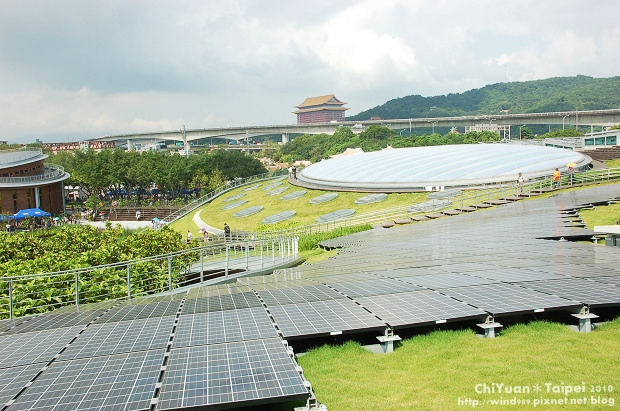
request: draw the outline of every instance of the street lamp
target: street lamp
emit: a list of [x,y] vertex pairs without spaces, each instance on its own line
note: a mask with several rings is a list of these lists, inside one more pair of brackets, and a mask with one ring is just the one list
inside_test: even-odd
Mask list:
[[437,122],[438,121],[429,121],[432,125],[432,134],[434,134],[434,127]]
[[565,118],[570,116],[568,113],[567,115],[564,115],[562,116],[563,120],[563,124],[562,122],[563,128],[564,131],[565,127]]
[[402,132],[406,131],[406,129],[404,129],[400,131],[399,134],[402,138]]

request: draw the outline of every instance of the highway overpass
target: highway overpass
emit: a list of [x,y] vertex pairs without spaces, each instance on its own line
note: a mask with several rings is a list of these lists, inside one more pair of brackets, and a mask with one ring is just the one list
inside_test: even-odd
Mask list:
[[516,114],[478,115],[453,117],[419,118],[356,121],[346,121],[334,123],[297,124],[283,125],[230,127],[195,129],[184,129],[154,132],[112,135],[92,139],[99,141],[113,141],[119,144],[126,144],[131,145],[136,142],[149,143],[165,141],[180,141],[189,145],[193,142],[210,138],[222,138],[238,141],[250,141],[256,137],[268,135],[281,135],[283,141],[287,141],[289,135],[310,134],[333,134],[338,127],[344,126],[349,127],[355,132],[360,132],[371,125],[382,125],[395,130],[407,130],[409,134],[414,134],[414,128],[454,127],[462,133],[466,126],[483,125],[497,125],[518,127],[524,125],[562,125],[566,127],[586,126],[610,126],[620,124],[620,109],[610,109],[606,110],[592,110],[559,112]]

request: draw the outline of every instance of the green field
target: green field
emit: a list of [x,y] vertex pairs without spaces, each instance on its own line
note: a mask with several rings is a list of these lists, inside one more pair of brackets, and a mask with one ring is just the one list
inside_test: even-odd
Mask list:
[[[377,203],[358,205],[354,200],[367,196],[368,193],[339,192],[336,199],[320,204],[310,204],[309,200],[326,193],[326,191],[305,189],[291,185],[284,180],[281,186],[289,188],[281,194],[269,196],[264,188],[271,182],[257,183],[258,188],[246,190],[249,186],[235,189],[217,198],[200,209],[200,216],[203,221],[212,227],[222,229],[224,223],[230,224],[232,231],[237,230],[253,232],[263,230],[276,230],[288,227],[292,225],[301,226],[315,223],[318,216],[342,209],[356,209],[356,215],[419,203],[426,200],[427,193],[397,193],[389,194],[385,200]],[[198,228],[192,221],[195,211],[180,220],[171,224],[172,228],[182,233],[186,233],[189,228],[196,236]],[[263,224],[262,220],[267,217],[287,210],[296,210],[296,215],[290,219],[277,224]],[[232,214],[252,206],[264,206],[263,210],[256,214],[247,217],[235,218]],[[297,191],[306,191],[305,195],[300,198],[292,200],[281,200],[282,196]],[[242,205],[229,210],[221,210],[225,206],[238,201],[248,201]],[[235,200],[226,201],[238,195],[244,196]]]
[[[620,317],[588,333],[578,333],[561,324],[541,321],[507,327],[497,339],[479,339],[472,330],[452,331],[437,331],[407,339],[391,353],[383,355],[371,353],[355,342],[347,342],[340,346],[325,345],[299,357],[298,361],[312,385],[319,402],[325,404],[329,410],[347,411],[378,410],[446,410],[471,409],[477,400],[477,409],[523,410],[535,408],[545,410],[568,409],[609,409],[611,404],[617,408],[620,400]],[[568,387],[586,392],[553,392]],[[520,400],[522,405],[492,403],[504,400],[509,402]],[[556,402],[565,398],[576,405],[563,405]],[[584,398],[586,404],[578,405]],[[594,404],[597,400],[606,404]]]

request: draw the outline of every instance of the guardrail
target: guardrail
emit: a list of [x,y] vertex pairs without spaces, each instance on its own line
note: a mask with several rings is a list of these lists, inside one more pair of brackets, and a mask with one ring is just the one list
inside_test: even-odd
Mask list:
[[65,172],[63,167],[56,165],[48,164],[44,164],[45,172],[42,174],[27,176],[4,177],[0,177],[0,183],[4,183],[21,184],[33,182],[44,181],[53,179],[64,176]]
[[[541,177],[528,180],[521,189],[516,181],[493,184],[461,187],[457,189],[445,191],[460,191],[460,194],[450,197],[448,203],[445,198],[432,199],[421,204],[414,204],[387,209],[375,212],[352,216],[321,223],[315,223],[297,227],[293,227],[282,230],[264,231],[256,234],[268,239],[273,236],[288,235],[299,236],[364,224],[377,224],[426,214],[430,212],[441,212],[442,210],[469,207],[478,208],[486,203],[496,200],[514,197],[531,197],[558,189],[568,188],[575,186],[595,184],[608,181],[620,181],[620,167],[601,170],[592,170],[581,172],[574,172],[572,184],[569,175],[564,174],[555,188],[551,177]],[[439,194],[443,192],[434,191],[427,194]]]
[[172,292],[176,289],[194,284],[231,280],[239,273],[270,271],[276,267],[295,261],[298,257],[298,239],[294,237],[280,237],[267,240],[239,236],[220,242],[216,241],[202,244],[196,240],[196,247],[190,249],[162,255],[105,265],[64,271],[15,277],[0,277],[0,319],[11,319],[22,316],[41,313],[65,307],[112,300],[130,300],[137,297],[165,292]]
[[35,158],[43,155],[42,149],[38,148],[21,148],[17,149],[6,149],[0,150],[4,153],[9,152],[20,153],[20,152],[24,154],[20,156],[10,156],[10,161],[0,160],[0,164],[4,164],[4,165],[13,163],[24,160]]
[[162,219],[168,223],[171,223],[181,218],[190,212],[219,196],[238,187],[260,181],[276,178],[284,175],[288,175],[288,170],[284,169],[269,173],[265,173],[245,178],[239,178],[229,181],[227,185],[219,187],[216,189],[189,203]]

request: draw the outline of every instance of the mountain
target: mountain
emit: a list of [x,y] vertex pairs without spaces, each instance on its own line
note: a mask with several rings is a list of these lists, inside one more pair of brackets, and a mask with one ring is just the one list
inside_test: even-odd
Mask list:
[[620,76],[608,78],[596,78],[581,75],[574,77],[560,77],[534,81],[499,83],[460,93],[429,97],[413,95],[391,100],[381,105],[346,118],[351,121],[367,120],[373,117],[390,119],[443,117],[469,115],[508,114],[585,110],[613,109],[620,108]]

